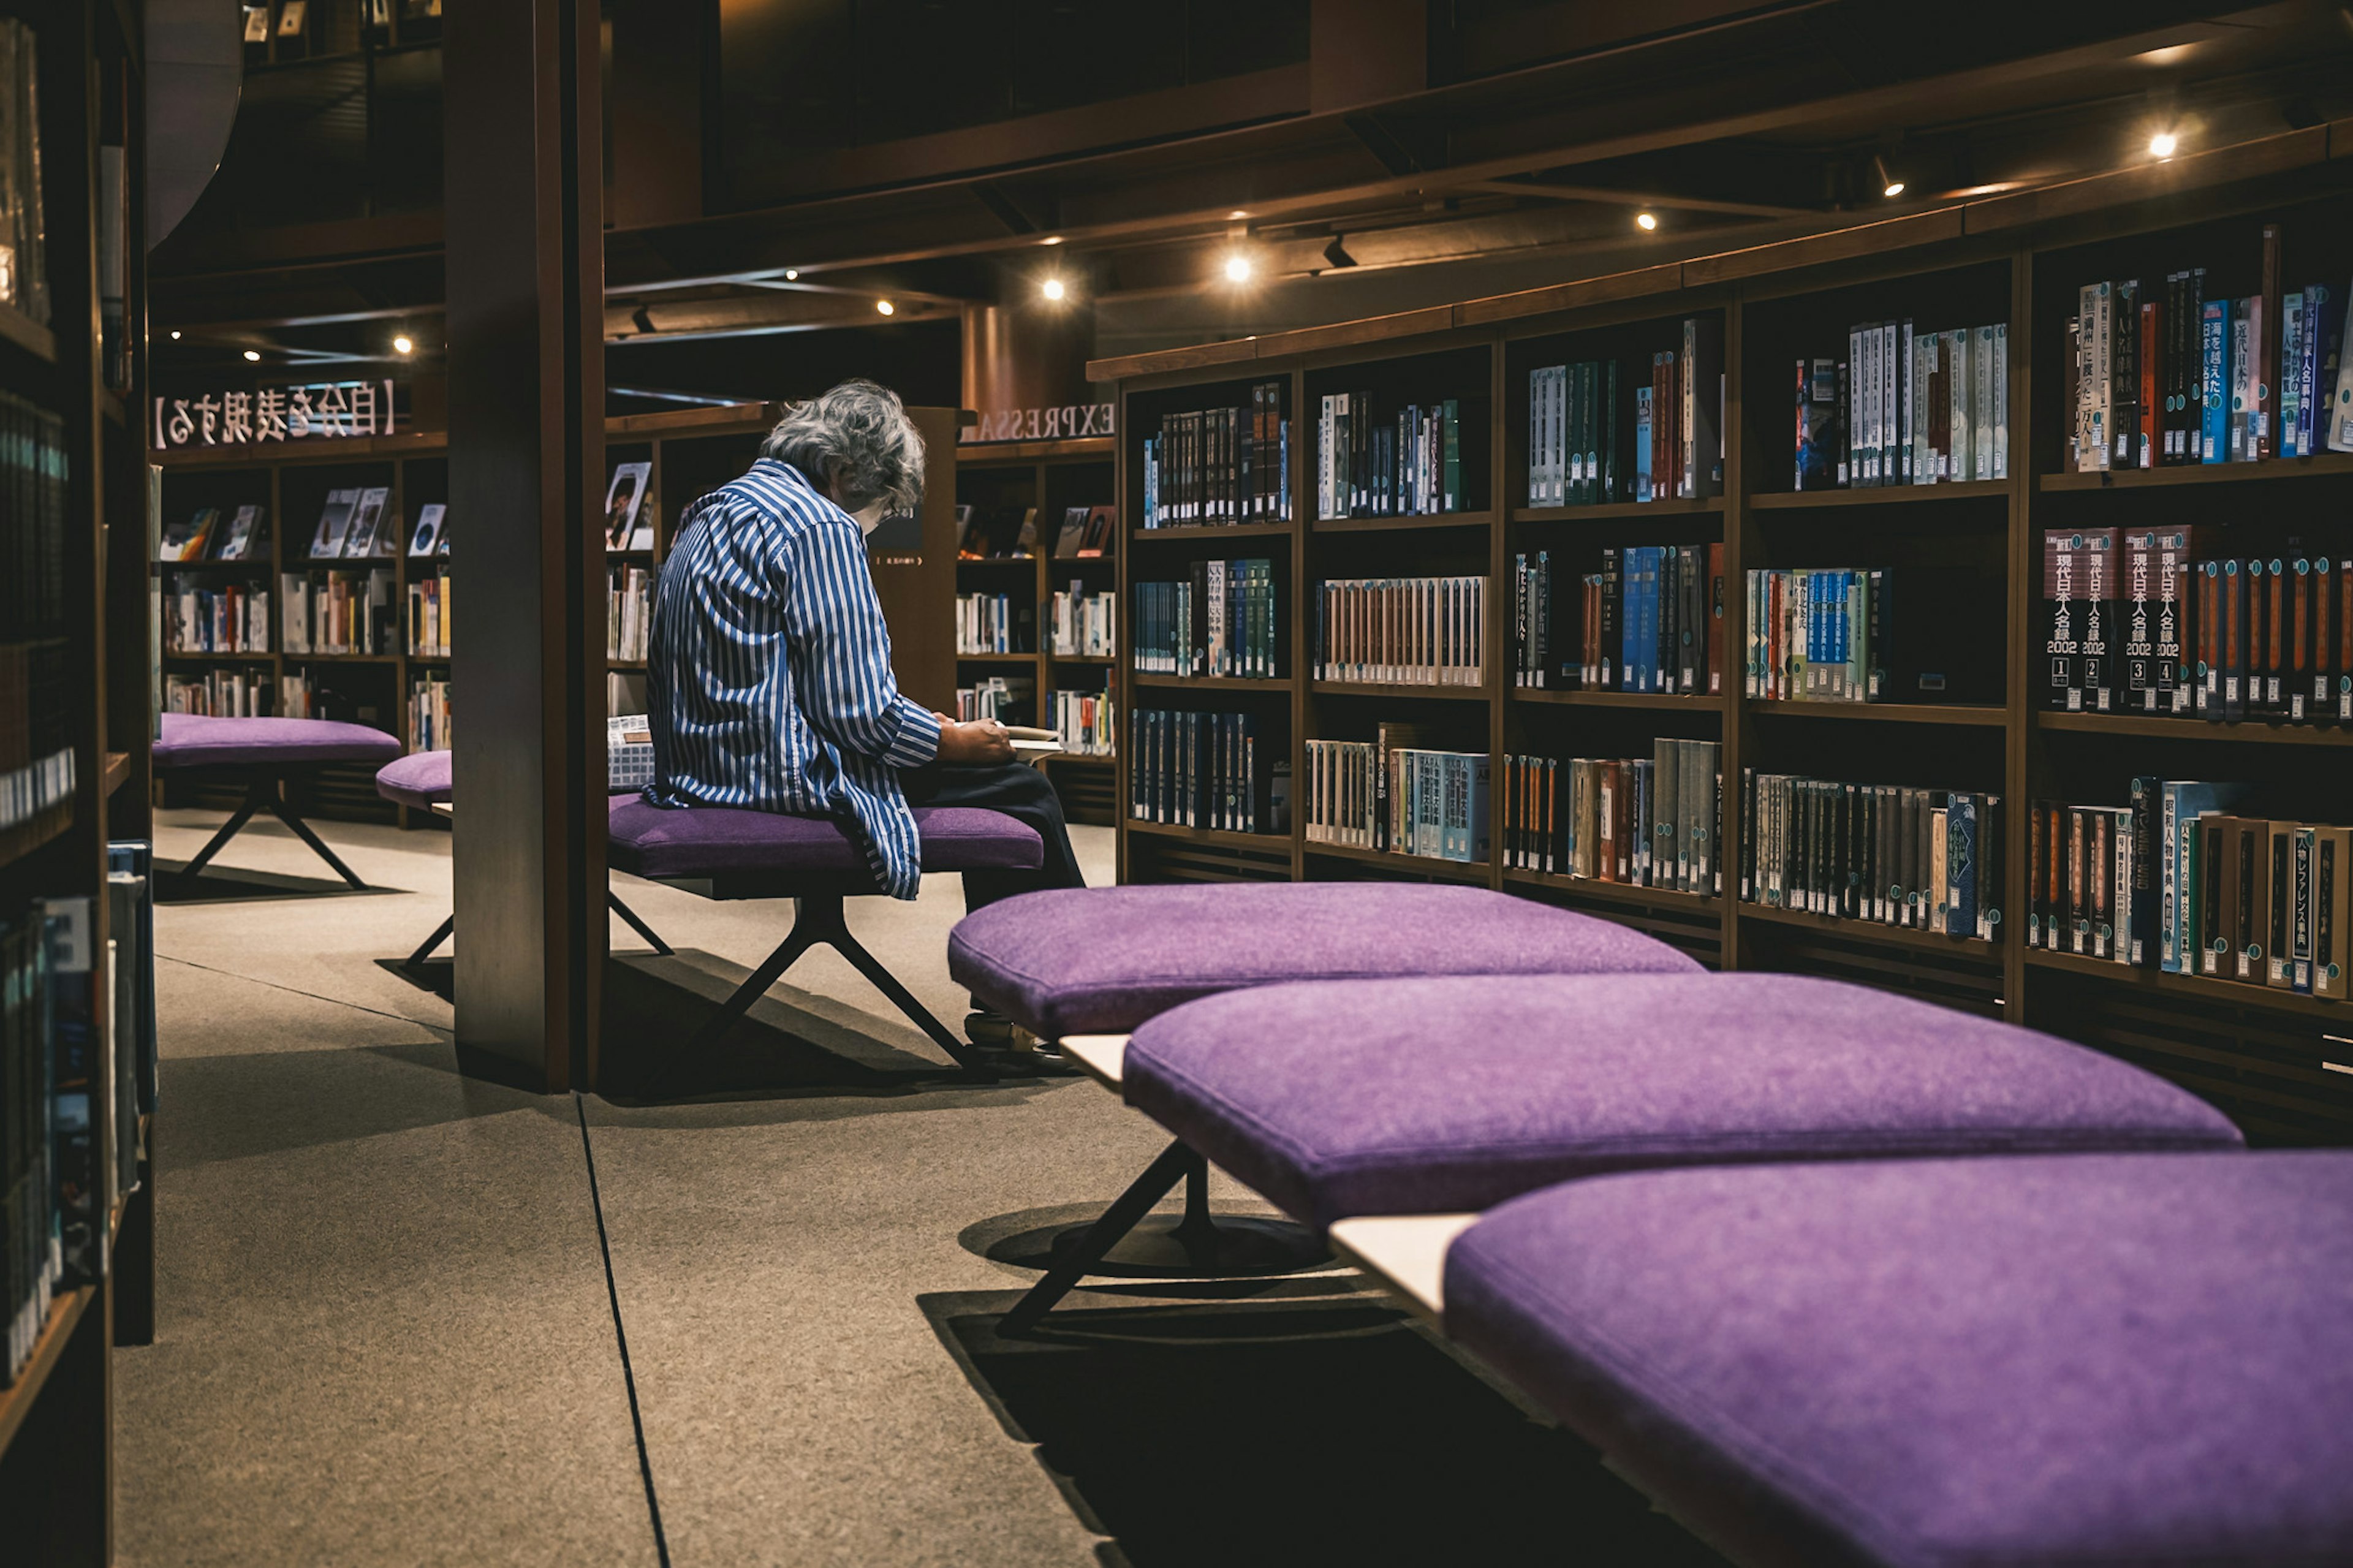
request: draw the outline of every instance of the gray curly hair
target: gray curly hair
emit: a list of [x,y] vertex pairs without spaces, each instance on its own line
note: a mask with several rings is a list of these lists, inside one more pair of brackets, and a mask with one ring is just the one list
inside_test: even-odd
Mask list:
[[872,381],[851,378],[813,399],[792,406],[763,442],[762,455],[795,466],[819,487],[838,486],[846,510],[855,512],[881,500],[891,512],[913,511],[921,503],[923,489],[924,442],[896,394]]

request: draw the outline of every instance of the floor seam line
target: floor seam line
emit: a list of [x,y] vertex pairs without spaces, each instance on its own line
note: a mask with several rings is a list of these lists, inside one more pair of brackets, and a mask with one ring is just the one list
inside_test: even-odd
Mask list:
[[204,972],[238,980],[292,994],[426,1029],[454,1039],[454,1031],[408,1016],[395,1014],[353,1003],[344,998],[324,995],[238,972],[223,969],[159,952],[155,956],[163,962],[177,963]]
[[608,1301],[625,1385],[644,1492],[660,1568],[670,1568],[670,1559],[663,1526],[617,1290],[607,1229],[603,1213],[584,1095],[575,1090],[575,1110],[578,1116],[589,1187],[608,1294]]

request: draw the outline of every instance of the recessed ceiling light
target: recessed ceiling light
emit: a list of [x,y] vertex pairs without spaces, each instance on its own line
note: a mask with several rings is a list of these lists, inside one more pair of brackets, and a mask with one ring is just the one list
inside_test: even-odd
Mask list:
[[2160,160],[2171,158],[2178,149],[2178,139],[2175,133],[2168,132],[2159,132],[2152,136],[2148,145],[2151,155]]
[[1245,219],[1249,216],[1245,210],[1236,209],[1229,212],[1229,221],[1234,221]]
[[891,300],[885,299],[876,300],[876,309],[880,314],[887,317],[895,314],[895,307]]
[[407,335],[396,335],[393,341],[393,346],[396,353],[403,355],[408,354],[413,351],[414,345],[413,342]]
[[172,341],[180,341],[182,334],[179,330],[174,329],[169,331],[169,336]]
[[261,357],[260,353],[257,351],[250,349],[244,351],[243,356],[246,361],[252,363],[258,363]]
[[1066,290],[1064,283],[1058,278],[1049,277],[1041,283],[1041,292],[1044,298],[1052,301],[1061,300],[1065,296]]
[[1057,236],[1049,236],[1042,238],[1039,243],[1045,246],[1058,246],[1064,242],[1062,237]]
[[1229,256],[1224,264],[1224,274],[1228,280],[1238,283],[1248,281],[1252,275],[1252,264],[1247,256],[1237,253]]
[[1654,214],[1645,211],[1638,214],[1635,219],[1637,226],[1646,232],[1653,231],[1657,228],[1659,220]]
[[797,280],[799,274],[798,269],[789,268],[784,270],[784,279],[788,281]]

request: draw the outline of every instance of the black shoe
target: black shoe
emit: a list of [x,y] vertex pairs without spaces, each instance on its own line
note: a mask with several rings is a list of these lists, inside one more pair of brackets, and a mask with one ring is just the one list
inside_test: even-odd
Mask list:
[[965,1025],[967,1039],[977,1047],[997,1052],[1014,1048],[1017,1027],[1008,1016],[988,1010],[975,1010],[967,1016]]

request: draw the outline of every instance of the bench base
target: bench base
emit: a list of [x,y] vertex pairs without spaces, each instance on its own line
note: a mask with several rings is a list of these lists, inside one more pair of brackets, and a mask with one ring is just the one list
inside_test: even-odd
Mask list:
[[[651,929],[649,925],[608,889],[607,898],[607,906],[652,948],[658,956],[671,956],[674,950]],[[454,932],[454,910],[432,932],[401,964],[402,968],[414,973],[421,968],[436,949]]]
[[341,860],[286,802],[282,790],[283,772],[248,777],[246,800],[195,856],[173,879],[173,886],[183,890],[192,886],[206,867],[249,822],[258,812],[268,811],[325,861],[353,890],[367,891],[367,884]]

